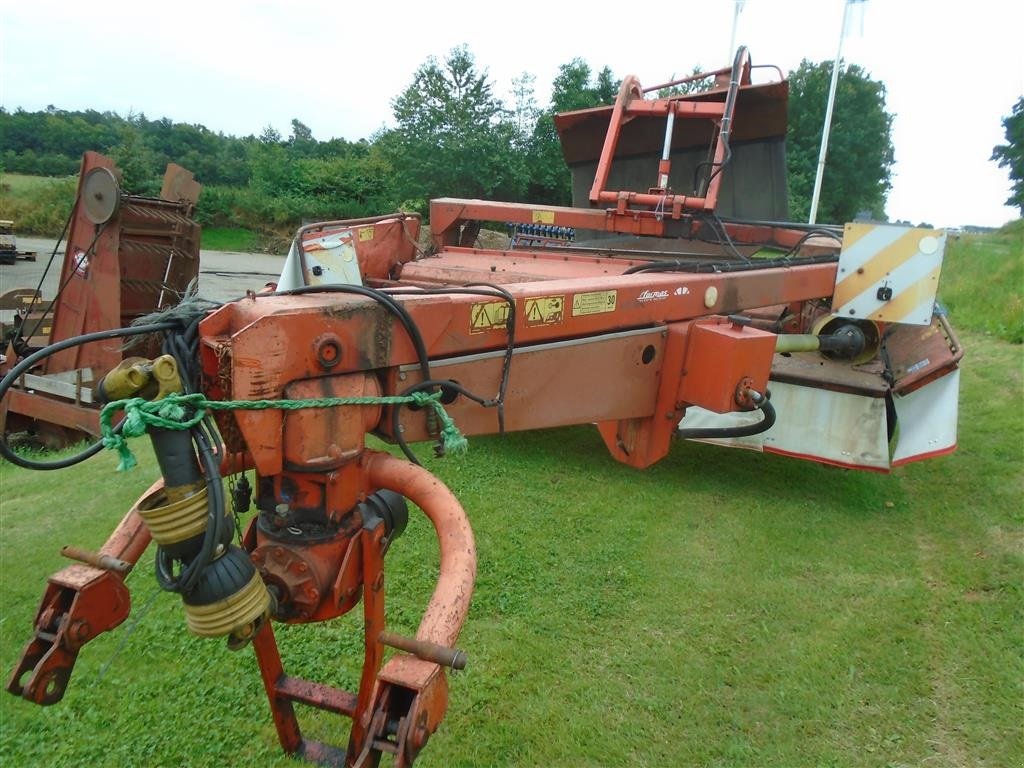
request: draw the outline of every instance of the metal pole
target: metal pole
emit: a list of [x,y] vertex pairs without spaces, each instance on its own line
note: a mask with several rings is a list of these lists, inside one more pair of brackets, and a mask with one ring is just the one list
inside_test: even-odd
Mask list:
[[736,39],[738,24],[738,20],[744,6],[745,0],[734,0],[734,16],[729,51],[726,60],[731,62],[735,56],[736,44]]
[[864,0],[846,0],[836,57],[833,63],[832,75],[825,116],[814,188],[812,198],[808,223],[812,224],[816,223],[817,212],[822,182],[835,97],[839,72],[841,65],[841,53],[846,30],[849,8],[856,2],[860,2]]

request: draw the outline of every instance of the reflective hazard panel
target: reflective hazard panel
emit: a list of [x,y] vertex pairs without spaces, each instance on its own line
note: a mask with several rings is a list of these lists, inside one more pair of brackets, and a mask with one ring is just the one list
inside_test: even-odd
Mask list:
[[946,240],[946,231],[884,224],[852,223],[846,225],[833,298],[833,312],[839,316],[885,322],[926,325],[931,322]]

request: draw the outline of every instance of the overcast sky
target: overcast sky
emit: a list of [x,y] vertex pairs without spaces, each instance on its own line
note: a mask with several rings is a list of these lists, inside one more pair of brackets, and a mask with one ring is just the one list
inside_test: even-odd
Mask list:
[[[287,137],[292,117],[310,126],[316,138],[362,139],[392,122],[390,101],[410,83],[415,69],[432,55],[442,59],[451,48],[465,43],[503,96],[523,71],[534,75],[537,101],[546,105],[558,66],[580,56],[596,70],[608,64],[617,78],[633,73],[647,86],[690,72],[696,64],[709,69],[729,64],[735,0],[663,3],[584,2],[519,0],[507,3],[446,1],[373,3],[253,0],[71,2],[55,0],[0,0],[0,104],[7,109],[97,109],[204,125],[213,130],[244,137],[272,125]],[[842,56],[887,85],[887,109],[895,115],[893,139],[897,158],[886,212],[890,218],[948,226],[970,224],[997,226],[1017,217],[1018,210],[1004,206],[1010,187],[1007,172],[989,160],[993,146],[1006,140],[1001,122],[1024,91],[1024,2],[1005,0],[869,0],[853,9]],[[816,62],[836,57],[844,0],[747,0],[739,19],[737,43],[748,45],[755,64],[775,64],[787,72],[805,58]]]

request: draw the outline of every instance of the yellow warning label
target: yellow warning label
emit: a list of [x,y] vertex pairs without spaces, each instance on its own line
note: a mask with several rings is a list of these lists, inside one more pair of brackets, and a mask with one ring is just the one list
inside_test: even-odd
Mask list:
[[367,227],[363,227],[358,229],[358,239],[360,242],[372,240],[374,237],[374,227],[371,226]]
[[525,299],[525,322],[527,326],[546,325],[560,323],[564,317],[564,296],[548,296]]
[[594,292],[574,294],[572,312],[573,316],[579,316],[611,312],[616,309],[617,290]]
[[471,309],[471,318],[470,333],[477,333],[497,328],[505,328],[508,319],[509,305],[506,301],[474,304]]
[[553,224],[555,219],[554,212],[552,211],[533,210],[532,213],[532,223],[549,224]]

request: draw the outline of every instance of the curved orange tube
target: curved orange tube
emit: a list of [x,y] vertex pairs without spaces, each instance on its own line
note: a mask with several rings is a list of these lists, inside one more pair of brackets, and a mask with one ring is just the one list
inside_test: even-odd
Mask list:
[[416,638],[449,647],[455,644],[468,613],[476,574],[476,547],[470,523],[460,503],[447,487],[425,469],[387,454],[367,450],[365,464],[371,484],[378,488],[385,488],[401,494],[421,508],[434,526],[440,544],[440,571],[438,581],[416,634]]
[[123,518],[100,549],[100,554],[105,554],[133,564],[137,562],[151,541],[151,534],[138,512],[139,504],[145,499],[162,488],[164,484],[162,477],[154,483],[136,502]]

